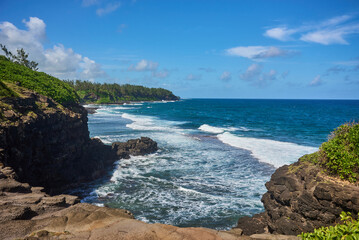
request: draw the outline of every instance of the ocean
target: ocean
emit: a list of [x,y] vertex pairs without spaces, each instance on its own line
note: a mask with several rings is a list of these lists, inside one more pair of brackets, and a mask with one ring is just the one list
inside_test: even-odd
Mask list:
[[97,113],[89,115],[89,128],[91,137],[97,137],[107,144],[117,141],[125,141],[143,136],[150,137],[158,143],[159,149],[156,153],[145,156],[138,156],[117,161],[109,175],[78,190],[84,197],[83,201],[111,207],[129,209],[137,219],[151,223],[162,223],[185,227],[207,227],[217,229],[228,229],[236,225],[238,219],[243,216],[248,216],[264,211],[260,198],[267,191],[264,185],[278,167],[295,162],[302,155],[317,151],[321,143],[325,141],[332,130],[345,122],[359,121],[359,101],[341,100],[253,100],[231,99],[188,99],[175,102],[168,101],[136,103],[121,105],[100,105]]

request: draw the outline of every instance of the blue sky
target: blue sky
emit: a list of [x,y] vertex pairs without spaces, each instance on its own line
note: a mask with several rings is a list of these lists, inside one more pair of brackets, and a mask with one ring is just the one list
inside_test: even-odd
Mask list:
[[256,0],[241,1],[183,0],[164,0],[160,1],[140,0],[125,0],[24,1],[16,0],[0,0],[0,42],[13,51],[22,47],[30,53],[30,57],[39,63],[40,70],[63,79],[78,79],[121,84],[127,83],[155,87],[167,88],[183,98],[282,98],[315,99],[359,99],[359,1],[355,0],[326,1]]

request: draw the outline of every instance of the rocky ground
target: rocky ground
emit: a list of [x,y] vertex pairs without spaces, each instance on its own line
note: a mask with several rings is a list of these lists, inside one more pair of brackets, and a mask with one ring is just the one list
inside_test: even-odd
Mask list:
[[288,166],[286,165],[278,169],[272,176],[270,181],[265,184],[268,190],[263,196],[262,201],[265,208],[265,213],[258,214],[251,218],[247,217],[239,220],[238,227],[242,228],[245,234],[250,234],[267,232],[290,235],[296,235],[302,232],[310,232],[319,227],[324,226],[329,226],[339,222],[341,211],[351,212],[353,216],[357,216],[359,209],[359,186],[339,179],[328,176],[323,170],[302,158],[297,162]]
[[9,167],[4,167],[1,163],[0,168],[0,239],[6,240],[15,239],[40,240],[41,239],[97,239],[120,240],[129,239],[174,240],[179,239],[198,240],[211,239],[215,240],[256,239],[298,239],[294,236],[290,236],[263,234],[258,234],[250,236],[244,236],[241,229],[237,228],[227,231],[220,231],[203,228],[181,228],[173,226],[161,224],[148,224],[134,219],[133,215],[129,211],[121,209],[113,209],[105,207],[100,207],[84,203],[79,203],[79,197],[68,195],[62,195],[50,196],[45,193],[43,187],[32,187],[26,183],[21,183],[17,181],[15,172]]

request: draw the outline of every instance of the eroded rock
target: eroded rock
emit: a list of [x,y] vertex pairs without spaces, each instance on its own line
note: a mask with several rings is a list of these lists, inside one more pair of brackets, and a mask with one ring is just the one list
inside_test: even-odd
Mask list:
[[267,225],[268,231],[271,233],[290,235],[297,235],[303,232],[310,232],[319,227],[333,225],[340,221],[340,215],[342,211],[351,212],[355,217],[359,210],[359,186],[330,177],[323,173],[319,167],[304,161],[299,161],[291,165],[278,168],[266,185],[268,191],[263,195],[262,200],[265,208],[265,212],[252,218],[240,219],[238,226],[243,229],[244,233],[250,233],[254,231],[261,232],[264,225],[257,225],[258,221]]

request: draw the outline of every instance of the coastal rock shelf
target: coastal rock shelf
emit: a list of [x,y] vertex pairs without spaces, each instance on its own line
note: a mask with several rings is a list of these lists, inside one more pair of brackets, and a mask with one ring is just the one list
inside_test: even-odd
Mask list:
[[321,169],[306,161],[300,159],[298,162],[288,166],[286,165],[278,169],[272,176],[270,181],[265,184],[268,190],[263,196],[262,201],[266,211],[251,218],[247,217],[239,219],[238,227],[242,228],[245,234],[253,234],[268,231],[272,233],[291,235],[296,235],[302,232],[309,232],[316,228],[323,226],[329,226],[339,222],[341,211],[351,212],[355,217],[358,213],[359,209],[359,186],[339,179],[330,177],[324,173]]
[[242,230],[238,229],[233,229],[229,231],[219,231],[203,228],[183,228],[162,224],[148,224],[134,219],[133,215],[129,211],[121,209],[113,209],[105,207],[100,207],[84,203],[79,203],[79,197],[68,195],[63,195],[50,196],[45,193],[43,187],[32,187],[26,183],[21,183],[14,179],[14,172],[11,168],[0,165],[0,239],[6,240],[15,239],[33,240],[50,239],[107,239],[116,240],[151,239],[155,240],[190,239],[196,240],[207,239],[219,240],[252,239],[298,239],[293,236],[277,236],[265,234],[257,234],[250,237],[242,235]]

